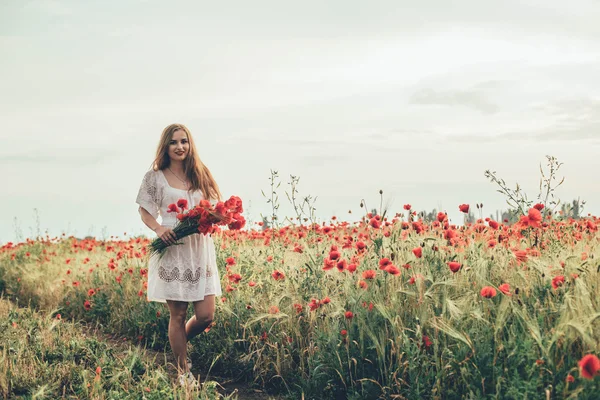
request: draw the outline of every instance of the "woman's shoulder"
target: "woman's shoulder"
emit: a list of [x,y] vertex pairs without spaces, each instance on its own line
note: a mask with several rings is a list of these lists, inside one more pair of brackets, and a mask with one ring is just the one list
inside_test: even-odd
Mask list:
[[149,168],[144,174],[143,181],[151,183],[157,185],[162,181],[159,178],[160,170],[154,170],[153,168]]

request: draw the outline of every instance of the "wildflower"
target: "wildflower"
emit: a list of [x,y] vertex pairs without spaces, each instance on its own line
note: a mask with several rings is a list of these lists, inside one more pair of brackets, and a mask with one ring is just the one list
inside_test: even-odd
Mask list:
[[587,379],[593,379],[595,375],[599,373],[600,369],[600,359],[596,355],[590,354],[586,354],[578,363],[580,368],[580,372],[581,376]]
[[388,265],[392,264],[392,261],[388,258],[382,258],[379,262],[379,269],[381,270],[385,270]]
[[359,280],[358,285],[361,289],[365,289],[368,288],[368,284],[363,280]]
[[417,247],[412,250],[412,251],[414,255],[418,258],[421,258],[422,256],[422,249],[421,247]]
[[553,289],[557,289],[563,285],[565,281],[565,277],[561,275],[557,276],[552,279],[552,285]]
[[88,296],[90,296],[90,297],[94,295],[95,295],[96,291],[95,293],[94,289],[89,289],[88,292]]
[[176,204],[172,203],[173,204],[169,204],[167,209],[167,213],[176,212],[174,213],[179,213],[179,209]]
[[526,262],[528,258],[527,256],[527,252],[524,250],[517,250],[519,251],[515,251],[514,254],[517,260],[517,262],[522,263]]
[[405,210],[410,211],[411,209],[411,205],[409,204],[405,204],[403,207]]
[[366,245],[363,241],[359,241],[357,242],[356,243],[356,248],[359,252],[363,252],[365,250],[366,246]]
[[536,204],[532,207],[538,211],[540,211],[544,209],[544,205],[540,203],[538,203]]
[[354,314],[350,311],[346,311],[345,314],[345,318],[351,320],[354,316]]
[[226,260],[227,265],[231,266],[236,264],[236,262],[234,258],[232,257],[228,257]]
[[427,349],[428,348],[432,345],[432,343],[429,337],[425,335],[423,335],[422,338],[423,343]]
[[447,264],[452,272],[455,273],[459,271],[462,265],[460,263],[453,261],[449,262],[447,262]]
[[186,199],[179,199],[176,204],[177,204],[178,207],[181,208],[182,211],[188,208],[188,203]]
[[380,220],[378,219],[381,217],[377,216],[372,218],[371,218],[369,222],[370,226],[376,229],[380,228],[381,224]]
[[276,270],[270,275],[272,276],[275,281],[276,279],[276,281],[285,279],[285,275],[283,272]]
[[498,288],[502,293],[506,295],[510,295],[510,285],[507,283],[502,283]]
[[365,270],[362,275],[363,279],[374,279],[376,275],[376,271],[374,270]]
[[342,336],[346,336],[348,332],[347,331],[346,329],[342,329],[340,332],[340,333]]
[[324,304],[329,304],[331,301],[329,297],[327,295],[325,298],[321,300],[321,303]]
[[56,314],[55,318],[58,320],[61,320],[61,314]]
[[314,311],[320,307],[321,305],[319,301],[315,299],[311,299],[311,300],[308,305],[310,311]]
[[280,310],[279,309],[276,305],[271,305],[273,306],[270,306],[269,310],[269,314],[275,314],[279,313]]
[[459,206],[459,210],[464,213],[465,213],[465,214],[469,212],[469,205],[467,204],[462,204],[460,205]]
[[440,223],[444,222],[447,218],[447,216],[446,214],[442,212],[438,212],[437,215],[437,221],[441,222]]
[[496,291],[493,287],[489,286],[487,286],[482,288],[480,293],[482,297],[489,298],[495,297],[496,295]]
[[539,210],[535,208],[531,208],[528,213],[528,220],[529,226],[535,227],[539,227],[542,220],[542,216],[540,211]]
[[576,380],[575,379],[571,374],[568,374],[566,380],[566,382],[571,383],[572,383]]
[[91,308],[91,303],[87,300],[84,301],[84,306],[85,310],[90,310]]
[[354,263],[350,263],[352,264],[348,264],[346,268],[350,273],[354,273],[356,271],[357,267],[358,266]]
[[385,269],[385,271],[392,275],[399,275],[400,273],[400,269],[394,265],[393,264],[389,264]]
[[251,281],[247,284],[251,287],[252,287],[256,286],[256,282],[252,281]]
[[495,220],[492,220],[488,221],[489,226],[493,229],[495,230],[498,229],[499,225],[498,222],[494,221]]
[[301,313],[303,310],[303,306],[300,304],[296,303],[294,304],[293,305],[293,306],[295,309],[297,313]]

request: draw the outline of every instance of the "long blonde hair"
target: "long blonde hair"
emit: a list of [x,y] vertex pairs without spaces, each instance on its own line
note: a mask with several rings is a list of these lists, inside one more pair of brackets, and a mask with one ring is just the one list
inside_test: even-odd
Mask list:
[[188,128],[181,124],[171,124],[163,130],[157,149],[155,159],[152,167],[154,171],[163,170],[169,166],[171,161],[168,152],[169,145],[175,131],[182,130],[186,133],[189,144],[189,152],[183,164],[184,168],[184,172],[191,184],[190,190],[201,190],[205,199],[210,200],[214,199],[220,202],[222,196],[218,186],[210,171],[200,159],[192,136]]

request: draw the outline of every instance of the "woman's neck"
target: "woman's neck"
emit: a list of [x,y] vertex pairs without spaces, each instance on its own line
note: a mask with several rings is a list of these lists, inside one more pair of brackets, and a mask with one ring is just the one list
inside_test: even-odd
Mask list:
[[184,167],[183,162],[177,161],[173,161],[173,160],[169,163],[171,164],[167,167],[169,168],[174,172],[178,174],[183,175],[184,173]]

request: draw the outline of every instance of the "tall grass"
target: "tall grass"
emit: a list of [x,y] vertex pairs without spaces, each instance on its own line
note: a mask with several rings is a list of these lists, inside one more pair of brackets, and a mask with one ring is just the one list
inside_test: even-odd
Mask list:
[[[587,353],[600,354],[600,282],[597,220],[547,220],[544,228],[500,225],[496,230],[481,220],[464,227],[453,227],[443,221],[426,224],[419,221],[404,222],[395,217],[376,228],[366,220],[353,224],[331,222],[327,225],[293,226],[261,231],[223,232],[216,236],[224,296],[219,300],[214,327],[193,342],[192,358],[196,364],[215,360],[214,371],[240,377],[257,386],[275,388],[294,397],[325,398],[562,398],[571,396],[593,400],[600,391],[600,378],[589,380],[580,377],[576,363]],[[9,296],[29,301],[41,310],[57,312],[73,320],[101,325],[104,330],[127,336],[154,349],[168,350],[166,307],[145,301],[146,238],[107,241],[47,238],[2,248],[0,255],[0,284]],[[380,260],[387,257],[400,271],[399,275],[380,268]],[[482,287],[495,288],[496,297],[482,297]],[[450,260],[462,264],[456,274],[447,267]],[[365,270],[375,270],[374,279],[363,278]],[[501,284],[510,284],[509,293],[500,292]],[[363,252],[357,248],[359,240],[367,246]],[[281,272],[286,277],[275,279],[274,271]],[[335,245],[340,257],[331,255]],[[423,256],[417,257],[415,248],[420,248]]]

